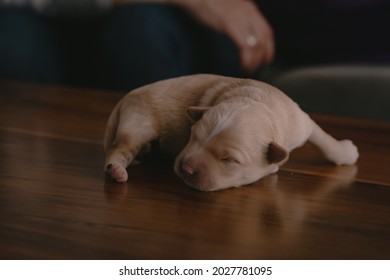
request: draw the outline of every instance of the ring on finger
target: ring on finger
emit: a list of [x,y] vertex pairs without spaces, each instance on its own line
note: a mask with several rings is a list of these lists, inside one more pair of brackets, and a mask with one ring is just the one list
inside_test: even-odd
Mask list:
[[250,35],[246,38],[246,42],[249,47],[255,47],[253,46],[257,45],[258,41],[256,37],[254,35]]

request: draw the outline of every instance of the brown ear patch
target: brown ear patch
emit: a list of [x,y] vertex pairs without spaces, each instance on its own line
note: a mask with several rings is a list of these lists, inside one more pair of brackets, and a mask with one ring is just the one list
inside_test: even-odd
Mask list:
[[187,114],[191,121],[196,122],[201,119],[203,115],[209,108],[210,107],[200,107],[192,106],[187,109]]
[[288,152],[282,147],[276,143],[275,142],[271,142],[268,146],[265,153],[267,161],[271,164],[274,163],[278,163],[288,158]]

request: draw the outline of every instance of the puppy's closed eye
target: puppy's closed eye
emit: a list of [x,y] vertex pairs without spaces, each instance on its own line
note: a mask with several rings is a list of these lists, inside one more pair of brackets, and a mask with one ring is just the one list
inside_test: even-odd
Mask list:
[[219,159],[222,163],[227,164],[239,164],[241,163],[237,160],[233,158],[228,156],[223,156],[225,157],[220,157]]

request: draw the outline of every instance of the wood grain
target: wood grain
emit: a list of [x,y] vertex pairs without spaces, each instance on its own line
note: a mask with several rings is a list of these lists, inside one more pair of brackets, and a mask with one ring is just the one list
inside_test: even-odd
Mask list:
[[129,183],[118,184],[105,180],[102,170],[104,157],[102,141],[106,121],[110,112],[123,93],[13,83],[2,81],[0,85],[0,259],[390,259],[390,124],[325,116],[313,116],[324,128],[338,138],[350,138],[358,145],[361,156],[357,165],[337,167],[325,162],[312,146],[307,145],[293,152],[289,161],[279,173],[265,178],[249,186],[212,193],[202,193],[186,187],[174,174],[170,160],[158,159],[129,169]]

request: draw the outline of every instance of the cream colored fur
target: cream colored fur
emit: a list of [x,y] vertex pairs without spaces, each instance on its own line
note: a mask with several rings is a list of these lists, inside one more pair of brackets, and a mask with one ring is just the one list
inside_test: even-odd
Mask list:
[[128,181],[127,168],[135,159],[136,155],[147,147],[151,141],[157,140],[162,151],[176,160],[174,166],[175,173],[188,185],[199,190],[209,191],[241,186],[252,183],[265,176],[278,170],[280,165],[286,161],[291,150],[302,145],[308,140],[317,145],[327,159],[337,164],[354,164],[358,157],[357,149],[350,140],[338,141],[324,131],[288,97],[277,89],[263,82],[214,75],[200,74],[161,81],[133,90],[120,101],[113,111],[108,121],[105,138],[106,162],[105,170],[108,176],[119,182]]

